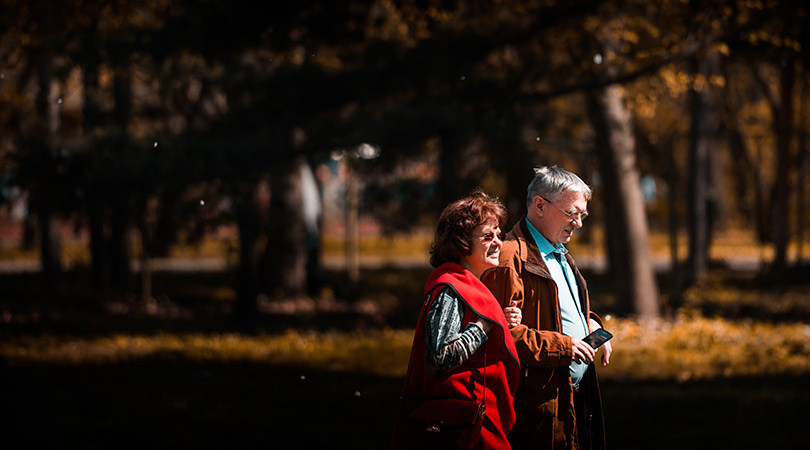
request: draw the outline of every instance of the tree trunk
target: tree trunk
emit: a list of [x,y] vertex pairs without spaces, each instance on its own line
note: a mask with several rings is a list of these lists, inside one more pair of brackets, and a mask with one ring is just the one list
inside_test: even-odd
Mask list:
[[806,213],[805,209],[806,203],[807,157],[810,152],[810,146],[807,135],[807,127],[801,125],[801,120],[806,120],[810,115],[810,102],[807,101],[807,96],[810,92],[810,83],[806,80],[802,83],[801,107],[799,127],[800,132],[797,137],[798,141],[798,154],[796,158],[797,177],[796,200],[796,224],[797,256],[797,265],[802,266],[804,262],[804,240],[805,238],[804,225]]
[[[129,282],[130,272],[130,240],[129,231],[131,218],[129,213],[130,205],[130,194],[125,185],[117,185],[112,195],[111,214],[111,280],[114,287],[121,289],[126,288]],[[115,106],[113,112],[115,123],[120,130],[121,138],[118,143],[121,148],[116,150],[124,155],[129,144],[128,131],[132,110],[131,87],[131,71],[126,63],[122,63],[120,67],[116,68],[114,75],[114,92]]]
[[270,218],[268,245],[265,252],[265,259],[268,263],[265,272],[271,280],[275,280],[283,296],[300,296],[305,294],[307,289],[307,230],[303,207],[303,196],[300,166],[307,163],[303,157],[297,157],[282,170],[275,171],[272,176],[271,183]]
[[[755,223],[758,242],[763,242],[767,240],[767,208],[765,207],[766,185],[760,165],[755,163],[753,152],[749,147],[745,138],[744,129],[739,113],[742,108],[736,94],[728,81],[725,85],[725,95],[728,121],[726,125],[729,135],[729,146],[735,182],[735,191],[741,214],[751,223]],[[723,67],[726,80],[731,80],[732,76],[727,63]]]
[[142,201],[140,212],[139,228],[141,243],[140,265],[141,273],[141,287],[142,299],[146,302],[153,302],[152,291],[152,262],[155,230],[157,219],[157,202],[147,197]]
[[451,131],[446,131],[441,134],[441,147],[439,151],[439,157],[438,166],[440,173],[437,182],[437,191],[440,203],[440,208],[460,198],[463,194],[459,188],[460,182],[458,170],[459,166],[460,142],[460,137]]
[[53,211],[48,206],[44,205],[38,210],[38,216],[40,228],[42,274],[44,290],[50,293],[57,293],[61,292],[62,274],[63,271],[60,257],[62,248],[61,244],[60,223]]
[[127,207],[128,201],[128,197],[121,195],[117,195],[111,206],[111,231],[110,240],[111,282],[114,287],[120,289],[125,289],[128,287],[131,270],[130,269],[130,243],[129,226],[130,220]]
[[[90,139],[94,130],[102,125],[100,106],[99,79],[98,75],[99,69],[97,22],[85,33],[83,45],[85,52],[83,79],[83,126],[85,137]],[[93,287],[102,288],[108,281],[109,273],[107,247],[107,238],[105,234],[103,207],[100,198],[101,194],[97,187],[93,186],[89,188],[87,203],[87,214],[90,227],[92,279]]]
[[323,226],[322,202],[317,181],[310,165],[306,163],[299,166],[301,179],[305,221],[307,234],[306,253],[306,269],[307,289],[310,295],[316,294],[326,282],[326,277],[323,270],[320,251],[321,233]]
[[804,258],[804,243],[805,235],[804,231],[805,213],[806,191],[806,159],[808,151],[807,139],[805,135],[801,135],[799,145],[799,154],[797,158],[798,164],[796,165],[797,169],[796,207],[796,229],[797,255],[796,266],[802,266]]
[[[59,84],[54,75],[53,61],[46,50],[39,67],[39,91],[37,97],[37,110],[42,120],[42,135],[35,138],[42,143],[36,151],[42,151],[41,161],[46,179],[34,195],[37,197],[35,201],[40,234],[42,277],[45,291],[51,293],[61,292],[62,273],[61,254],[61,237],[58,217],[55,204],[58,193],[58,181],[54,179],[58,171],[56,154],[61,143],[60,135],[61,117],[61,92]],[[54,11],[47,12],[46,23],[53,21]]]
[[611,275],[617,282],[617,307],[620,312],[634,312],[644,322],[660,317],[658,291],[650,256],[647,221],[635,155],[635,144],[630,113],[625,105],[621,88],[616,85],[610,85],[588,93],[589,110],[596,137],[596,148],[602,174],[606,211],[607,241]]
[[349,297],[353,300],[357,292],[360,281],[360,263],[359,259],[360,253],[359,230],[359,196],[358,175],[357,171],[353,168],[353,161],[347,161],[347,183],[345,224],[346,232],[345,240],[346,242],[346,265],[348,281],[348,287]]
[[534,175],[533,168],[538,165],[538,161],[533,161],[533,156],[523,138],[524,130],[519,126],[523,124],[512,116],[510,121],[514,126],[506,125],[510,130],[500,137],[499,143],[503,146],[505,155],[503,163],[507,165],[502,169],[507,175],[506,180],[507,196],[504,200],[509,216],[506,226],[502,227],[505,232],[511,229],[516,222],[527,212],[527,187]]
[[241,320],[250,320],[258,316],[258,257],[259,253],[257,246],[259,231],[259,214],[255,202],[244,200],[236,204],[236,221],[238,229],[239,245],[239,264],[237,276],[237,298],[235,308],[236,317]]
[[667,160],[668,197],[669,246],[670,248],[670,290],[668,303],[671,313],[682,307],[682,287],[681,266],[678,253],[679,242],[678,235],[680,227],[677,210],[677,198],[676,193],[680,192],[674,154],[674,144],[670,138],[665,143],[668,162]]
[[[691,94],[692,119],[691,128],[689,160],[689,185],[687,189],[687,197],[689,250],[687,276],[688,285],[703,279],[708,268],[710,237],[710,173],[711,169],[710,158],[715,134],[714,117],[711,111],[708,87],[705,83],[702,88],[692,89]],[[708,80],[710,75],[709,62],[705,59],[693,59],[693,73],[702,78]]]
[[775,125],[777,144],[777,174],[774,187],[774,205],[773,214],[771,214],[773,235],[776,252],[772,268],[775,274],[781,273],[786,266],[787,261],[787,250],[790,239],[789,206],[790,184],[789,175],[790,167],[793,162],[790,149],[792,137],[793,103],[793,87],[795,75],[795,64],[790,61],[783,67],[780,82],[780,91],[781,97],[775,118]]
[[92,265],[92,282],[94,287],[101,288],[105,286],[109,278],[109,271],[107,253],[107,239],[105,235],[103,215],[102,209],[99,200],[94,196],[88,200],[88,219],[90,227],[90,245]]

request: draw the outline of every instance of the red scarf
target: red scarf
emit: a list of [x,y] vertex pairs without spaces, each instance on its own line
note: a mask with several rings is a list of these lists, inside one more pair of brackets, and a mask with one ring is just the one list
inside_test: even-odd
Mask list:
[[[408,370],[411,379],[406,380],[407,395],[472,399],[480,401],[486,376],[485,395],[486,413],[478,448],[511,449],[505,436],[515,423],[515,414],[513,406],[513,397],[518,386],[520,371],[517,353],[501,306],[485,285],[469,271],[455,263],[445,263],[431,273],[425,287],[425,299],[415,333]],[[478,315],[493,323],[486,344],[481,346],[470,358],[452,371],[435,376],[427,372],[425,357],[425,341],[426,313],[434,299],[445,285],[451,286],[458,294],[465,307],[462,330],[471,322],[475,322]]]

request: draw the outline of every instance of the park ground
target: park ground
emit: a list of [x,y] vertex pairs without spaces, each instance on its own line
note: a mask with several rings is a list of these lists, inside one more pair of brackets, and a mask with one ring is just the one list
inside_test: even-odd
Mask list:
[[[261,317],[248,325],[231,319],[233,274],[226,265],[155,271],[155,300],[145,303],[137,294],[82,293],[87,274],[79,268],[72,275],[72,297],[54,300],[38,293],[36,272],[0,273],[0,385],[2,389],[2,448],[169,448],[380,449],[388,446],[409,352],[421,288],[430,270],[417,262],[397,266],[381,262],[363,268],[361,289],[354,303],[340,300],[339,288],[312,298],[264,300]],[[615,449],[791,449],[803,446],[810,436],[806,421],[810,401],[810,281],[801,266],[777,283],[760,275],[758,270],[717,263],[705,281],[683,293],[682,305],[654,325],[641,325],[629,317],[610,317],[605,326],[616,334],[610,367],[600,368],[609,447]],[[595,265],[587,269],[595,309],[610,313],[609,279]],[[336,262],[326,273],[336,286],[346,276]],[[671,280],[671,272],[659,273],[663,294]]]

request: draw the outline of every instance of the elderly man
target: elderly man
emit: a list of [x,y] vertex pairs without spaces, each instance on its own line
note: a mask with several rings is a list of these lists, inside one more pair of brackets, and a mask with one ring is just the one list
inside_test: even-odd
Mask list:
[[[601,319],[591,312],[586,283],[564,246],[587,217],[587,204],[592,194],[591,189],[575,174],[555,166],[535,168],[535,176],[528,188],[527,205],[528,211],[505,237],[499,260],[499,266],[488,270],[481,277],[503,307],[516,302],[522,311],[522,324],[511,329],[522,368],[520,384],[514,400],[517,422],[508,436],[513,449],[605,449],[605,441],[600,392],[593,362],[597,351],[581,339],[601,326]],[[601,363],[608,365],[612,348],[609,342],[604,344]]]

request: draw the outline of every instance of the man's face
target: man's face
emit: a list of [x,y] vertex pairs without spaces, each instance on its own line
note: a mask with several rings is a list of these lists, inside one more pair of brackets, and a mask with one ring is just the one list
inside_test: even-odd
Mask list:
[[535,197],[533,205],[539,218],[539,224],[538,231],[553,244],[565,244],[569,242],[575,230],[582,227],[582,213],[587,211],[587,200],[584,194],[573,192],[566,192],[552,203],[541,197]]

